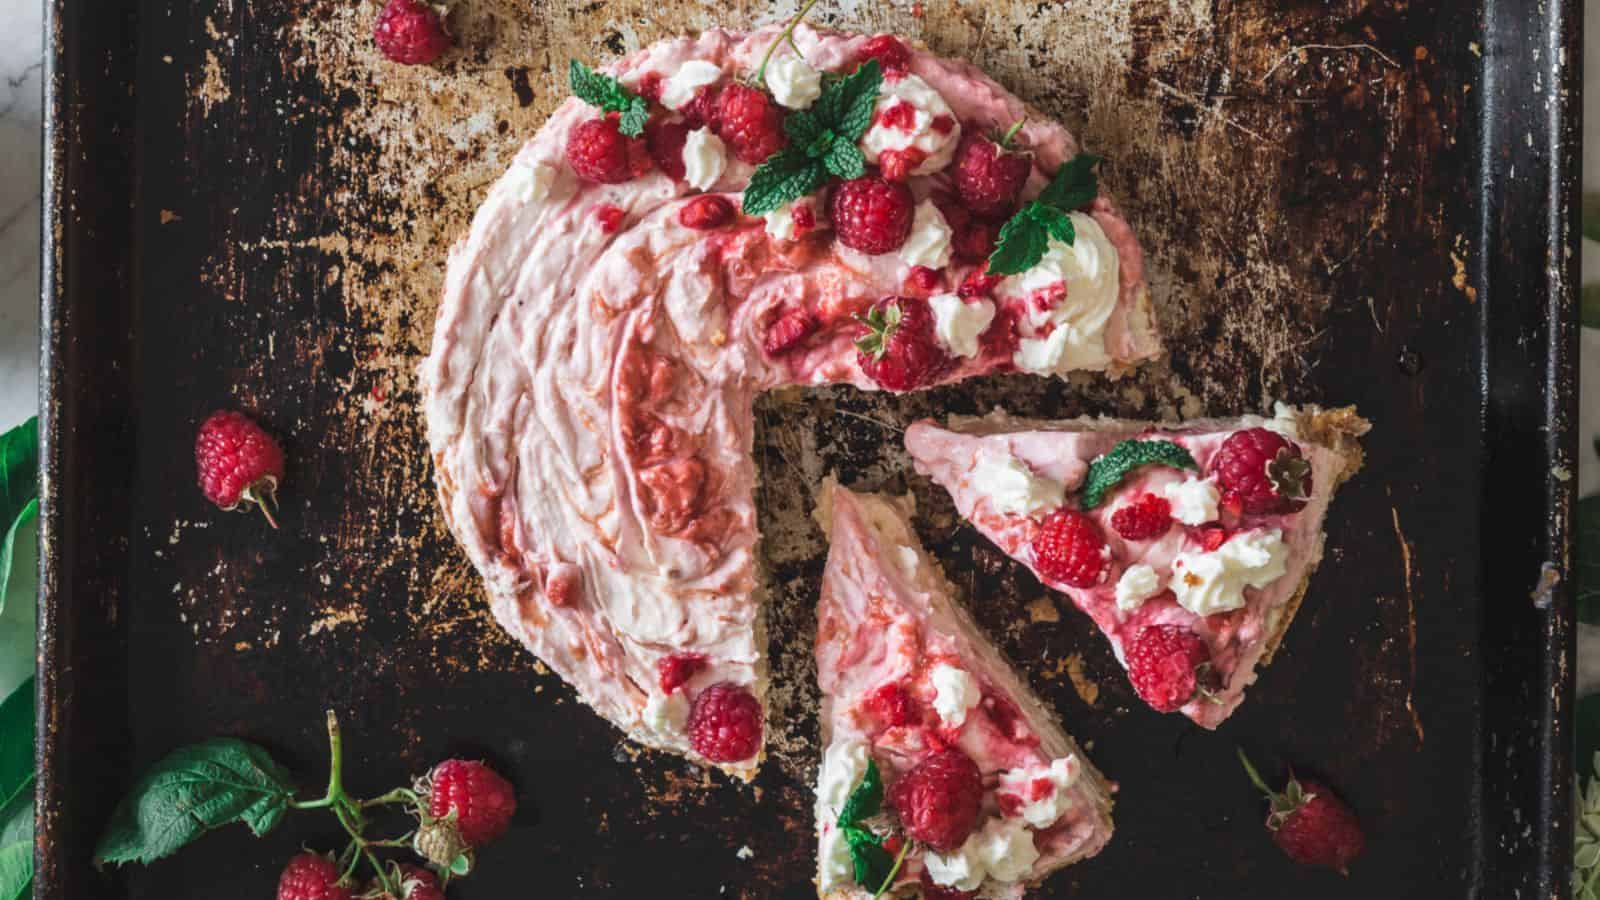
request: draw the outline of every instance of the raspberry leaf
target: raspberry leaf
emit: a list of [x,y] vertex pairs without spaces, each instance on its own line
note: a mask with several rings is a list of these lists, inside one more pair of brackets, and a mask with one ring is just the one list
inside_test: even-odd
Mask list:
[[1170,440],[1129,440],[1120,441],[1111,451],[1091,461],[1083,486],[1080,503],[1082,509],[1092,509],[1101,504],[1108,492],[1119,484],[1131,472],[1145,465],[1161,465],[1182,469],[1198,470],[1198,465],[1188,450]]
[[822,159],[829,173],[842,179],[849,180],[861,177],[865,172],[866,163],[863,153],[854,142],[835,141],[830,148],[828,154]]
[[607,75],[592,70],[576,59],[571,59],[569,67],[569,84],[574,95],[585,102],[605,112],[620,113],[619,129],[625,136],[637,136],[642,133],[649,116],[648,103],[622,86],[617,80]]
[[877,814],[881,807],[883,796],[883,786],[880,773],[874,760],[869,759],[867,766],[861,781],[850,794],[841,810],[838,822],[840,828],[850,827],[865,819]]
[[881,838],[870,830],[854,825],[842,829],[852,859],[855,881],[864,887],[874,889],[888,878],[894,866],[894,859],[883,846]]
[[1058,169],[1054,177],[1038,198],[1038,202],[1066,211],[1078,209],[1088,205],[1099,195],[1095,167],[1103,159],[1093,155],[1080,153]]
[[95,853],[95,864],[136,862],[148,863],[170,855],[206,832],[234,822],[243,822],[258,836],[266,834],[282,820],[296,789],[288,773],[262,747],[232,738],[217,738],[176,750],[149,769],[117,807]]
[[742,205],[745,215],[756,216],[776,210],[813,191],[827,179],[827,169],[821,161],[811,158],[805,150],[791,146],[777,152],[758,167],[744,193]]

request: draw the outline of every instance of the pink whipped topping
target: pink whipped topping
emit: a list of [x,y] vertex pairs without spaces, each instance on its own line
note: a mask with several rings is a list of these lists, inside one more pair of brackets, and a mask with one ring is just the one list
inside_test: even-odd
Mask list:
[[[821,714],[824,746],[843,741],[865,741],[888,786],[928,755],[954,745],[973,759],[985,777],[982,823],[997,817],[1018,817],[1022,798],[1010,775],[1049,767],[1053,760],[1069,759],[1079,772],[1088,765],[1001,656],[957,606],[900,510],[885,499],[825,486],[825,516],[831,504],[830,550],[818,603],[817,670],[823,700]],[[1035,880],[1067,863],[1097,853],[1111,835],[1111,825],[1088,778],[1080,776],[1066,791],[1059,818],[1030,831],[1039,856],[1029,874],[1012,884],[991,883],[992,896],[1021,896],[1023,883]],[[934,669],[947,665],[972,675],[980,687],[981,697],[956,727],[944,722],[935,709]],[[895,723],[882,698],[882,691],[896,689],[910,700],[910,722]],[[897,883],[917,882],[923,868],[921,850],[911,853]],[[835,824],[821,818],[818,835],[824,839]]]
[[[825,228],[795,242],[772,239],[755,218],[710,232],[683,227],[677,212],[696,192],[658,170],[616,186],[581,181],[564,159],[566,136],[598,111],[570,98],[522,149],[487,197],[451,258],[431,352],[421,369],[422,396],[442,509],[448,524],[485,580],[496,620],[581,692],[582,698],[640,742],[693,755],[680,726],[648,714],[662,705],[655,664],[670,653],[703,653],[711,664],[685,688],[690,693],[729,680],[764,697],[766,680],[761,614],[756,600],[751,403],[755,393],[785,384],[847,383],[874,388],[857,363],[852,316],[883,295],[900,293],[908,272],[893,253],[874,258],[838,249]],[[606,69],[629,86],[652,74],[667,78],[690,59],[714,62],[730,77],[749,73],[778,31],[772,27],[749,34],[718,29],[658,43]],[[1129,228],[1103,197],[1091,211],[1120,255],[1121,296],[1104,338],[1111,364],[1123,367],[1157,353],[1151,324],[1132,321],[1143,292],[1141,254]],[[936,90],[965,125],[985,131],[1023,117],[1023,104],[968,64],[916,52],[911,69]],[[1021,133],[1037,158],[1029,195],[1078,147],[1065,129],[1034,114]],[[811,65],[826,72],[849,68],[864,38],[800,27],[793,38]],[[797,310],[815,317],[819,329],[805,345],[775,359],[762,349],[772,323]],[[736,205],[753,168],[730,157],[714,188]],[[1006,367],[1010,361],[991,353],[962,361],[949,380]],[[948,187],[947,173],[911,179],[919,198]],[[953,266],[944,277],[953,289],[964,273]],[[756,760],[729,768],[748,775]]]
[[[1099,585],[1087,589],[1046,581],[1089,615],[1110,641],[1120,662],[1126,647],[1146,626],[1167,624],[1181,626],[1204,638],[1224,687],[1211,698],[1195,698],[1181,712],[1204,727],[1215,728],[1237,708],[1279,619],[1309,569],[1319,562],[1323,549],[1322,521],[1343,463],[1337,453],[1316,445],[1299,444],[1312,469],[1312,494],[1302,509],[1285,515],[1246,516],[1233,533],[1278,530],[1287,549],[1285,572],[1263,588],[1245,587],[1243,608],[1207,616],[1196,615],[1168,594],[1155,595],[1130,612],[1119,610],[1114,593],[1122,572],[1139,563],[1153,567],[1164,585],[1172,576],[1174,559],[1179,553],[1203,551],[1199,531],[1176,524],[1156,540],[1131,542],[1120,537],[1110,521],[1120,498],[1151,492],[1161,496],[1164,486],[1206,473],[1212,456],[1233,431],[1190,432],[1179,429],[1137,429],[1081,430],[1086,423],[1064,423],[1055,427],[1035,423],[1011,424],[998,419],[962,421],[949,430],[927,422],[914,424],[906,432],[906,444],[919,472],[934,479],[950,493],[959,512],[1002,550],[1033,568],[1032,540],[1039,528],[1037,517],[999,511],[990,497],[974,486],[972,477],[979,455],[1008,453],[1039,475],[1063,484],[1069,493],[1081,486],[1090,462],[1126,439],[1168,439],[1186,448],[1199,465],[1199,474],[1155,465],[1136,470],[1098,507],[1089,511],[1107,542],[1111,556],[1109,572]],[[1257,427],[1269,421],[1245,416],[1237,428]]]

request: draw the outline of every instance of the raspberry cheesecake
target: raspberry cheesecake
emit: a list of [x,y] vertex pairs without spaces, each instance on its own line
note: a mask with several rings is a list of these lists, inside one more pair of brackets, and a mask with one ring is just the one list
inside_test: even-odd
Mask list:
[[953,590],[923,549],[908,522],[904,502],[858,493],[826,483],[817,513],[831,539],[818,608],[816,659],[821,696],[822,757],[816,799],[819,895],[830,900],[868,900],[880,890],[891,896],[933,898],[1018,898],[1053,871],[1099,852],[1112,834],[1110,786],[953,597]]
[[751,453],[754,395],[782,385],[845,384],[903,392],[990,372],[1014,370],[1057,376],[1082,369],[1117,373],[1159,353],[1137,240],[1097,183],[1095,164],[1072,137],[966,62],[938,57],[891,36],[850,35],[793,24],[745,33],[718,29],[658,43],[599,71],[571,64],[572,92],[489,191],[466,236],[452,251],[431,350],[421,369],[421,395],[443,517],[484,579],[496,619],[632,739],[749,776],[758,765],[767,687]]
[[1201,726],[1214,729],[1238,707],[1259,666],[1271,660],[1304,596],[1323,551],[1322,521],[1336,489],[1359,469],[1363,458],[1357,440],[1370,426],[1351,409],[1280,408],[1275,417],[1200,421],[1171,426],[1103,419],[1044,422],[994,416],[953,421],[947,428],[925,421],[908,428],[905,442],[918,470],[948,490],[959,512],[984,535],[1087,613],[1110,641],[1140,698],[1160,712],[1180,711]]

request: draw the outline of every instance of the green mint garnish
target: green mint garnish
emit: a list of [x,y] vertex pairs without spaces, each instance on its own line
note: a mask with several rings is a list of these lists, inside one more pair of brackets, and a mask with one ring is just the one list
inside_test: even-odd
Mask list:
[[625,136],[637,136],[642,133],[649,116],[648,102],[626,89],[614,78],[592,70],[573,58],[569,68],[569,81],[573,94],[585,102],[606,112],[620,113],[619,129]]
[[846,828],[874,815],[880,810],[883,796],[883,787],[880,774],[874,760],[869,759],[865,772],[861,781],[848,797],[841,811],[838,823],[840,828]]
[[1082,490],[1081,505],[1082,509],[1091,509],[1100,505],[1109,491],[1116,486],[1131,472],[1143,466],[1155,464],[1176,468],[1198,470],[1198,465],[1188,450],[1173,442],[1164,440],[1130,440],[1120,441],[1112,450],[1091,462]]
[[1030,269],[1042,259],[1052,237],[1070,247],[1076,240],[1069,213],[1090,203],[1099,193],[1094,168],[1101,158],[1080,153],[1060,168],[1038,199],[1027,204],[1005,223],[989,260],[988,273],[994,275],[1015,275]]
[[758,166],[744,195],[742,206],[745,214],[755,216],[774,211],[818,189],[830,176],[846,179],[859,177],[865,172],[865,160],[856,143],[870,123],[883,76],[877,60],[869,60],[849,75],[829,82],[811,109],[791,112],[784,121],[784,129],[791,143]]
[[880,773],[874,759],[869,758],[866,769],[860,782],[852,791],[841,810],[837,825],[847,843],[852,861],[855,882],[867,888],[875,888],[874,898],[881,896],[888,889],[899,868],[911,843],[908,839],[897,856],[891,856],[884,846],[883,838],[860,823],[877,814],[881,809],[884,791]]

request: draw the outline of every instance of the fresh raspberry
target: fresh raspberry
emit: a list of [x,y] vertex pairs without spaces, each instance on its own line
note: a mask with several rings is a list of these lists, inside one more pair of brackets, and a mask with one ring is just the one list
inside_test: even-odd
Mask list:
[[914,174],[914,170],[926,161],[928,154],[916,148],[907,148],[902,150],[886,150],[879,155],[878,162],[881,174],[885,179],[896,182],[903,182]]
[[873,717],[888,727],[895,727],[913,724],[921,720],[921,714],[916,700],[899,683],[891,682],[881,686],[866,696],[863,701],[863,707]]
[[1206,552],[1213,552],[1228,540],[1230,533],[1228,529],[1219,525],[1207,524],[1186,529],[1188,536],[1193,540]]
[[1173,712],[1194,698],[1199,689],[1216,687],[1215,678],[1210,668],[1211,655],[1204,642],[1187,628],[1175,625],[1156,625],[1143,628],[1126,649],[1125,660],[1130,680],[1140,698],[1158,712]]
[[715,130],[737,159],[757,166],[786,145],[787,137],[783,129],[783,110],[766,93],[744,84],[732,83],[722,89],[717,100]]
[[870,39],[863,44],[857,56],[858,65],[869,59],[877,59],[884,73],[903,74],[910,65],[911,55],[906,45],[893,35],[881,34]]
[[990,275],[987,271],[987,262],[969,272],[958,290],[958,295],[965,299],[990,296],[1005,276],[1001,275]]
[[922,297],[927,297],[942,291],[944,283],[943,271],[925,266],[918,265],[911,267],[906,276],[903,287],[906,293]]
[[680,120],[652,119],[645,126],[644,136],[650,158],[661,171],[676,180],[683,180],[686,174],[683,151],[688,133],[692,130],[690,124]]
[[1008,698],[992,693],[985,693],[980,701],[979,708],[999,732],[1018,745],[1029,746],[1038,745],[1038,737],[1032,733],[1023,718],[1020,709]]
[[432,7],[416,0],[390,0],[377,17],[373,31],[373,38],[380,52],[389,60],[405,64],[426,64],[432,62],[452,46],[452,40],[439,13]]
[[651,159],[647,142],[643,137],[627,137],[620,132],[618,114],[610,113],[601,118],[587,120],[574,128],[568,137],[566,152],[568,161],[581,177],[601,183],[622,183],[650,171]]
[[1209,463],[1209,474],[1216,479],[1226,499],[1230,496],[1240,504],[1244,513],[1255,515],[1283,514],[1296,511],[1304,506],[1312,488],[1310,468],[1297,445],[1280,434],[1261,426],[1235,432],[1226,439]]
[[989,138],[976,134],[967,134],[961,141],[954,159],[954,183],[961,198],[978,216],[990,216],[1008,213],[1014,209],[1021,191],[1032,168],[1031,156],[1005,149]]
[[983,789],[981,772],[971,758],[958,749],[951,748],[926,757],[892,784],[888,792],[888,801],[897,811],[907,835],[941,851],[948,851],[960,846],[975,828],[980,814]]
[[1108,567],[1106,545],[1097,525],[1088,516],[1074,509],[1062,508],[1045,517],[1032,540],[1035,567],[1047,581],[1057,582],[1078,588],[1090,588],[1100,583],[1105,577]]
[[994,251],[1001,225],[991,222],[976,219],[953,229],[951,248],[955,259],[970,262],[978,262],[987,259]]
[[696,653],[688,654],[673,654],[660,659],[657,664],[660,687],[664,693],[670,694],[708,666],[708,661],[705,655]]
[[695,197],[679,209],[679,222],[686,227],[699,230],[711,230],[722,226],[733,220],[736,211],[733,206],[724,196],[713,194],[706,194]]
[[1241,750],[1239,756],[1251,781],[1269,797],[1270,809],[1266,824],[1275,842],[1292,860],[1305,865],[1327,867],[1346,874],[1349,866],[1364,850],[1365,840],[1357,815],[1332,791],[1318,781],[1296,779],[1292,774],[1282,793],[1274,792],[1267,785]]
[[774,321],[767,329],[763,343],[763,348],[768,356],[777,357],[802,344],[819,327],[816,319],[807,309],[797,309],[786,313]]
[[211,416],[201,425],[196,437],[195,454],[199,485],[207,499],[224,510],[234,510],[244,503],[259,506],[273,528],[278,527],[270,509],[276,505],[275,492],[284,475],[284,455],[278,443],[256,423],[239,412],[219,411]]
[[882,254],[898,250],[909,235],[912,225],[914,198],[909,188],[904,184],[868,175],[845,182],[832,191],[829,201],[829,211],[840,243],[866,254]]
[[860,320],[863,329],[855,342],[858,362],[864,372],[880,386],[890,391],[910,391],[933,381],[949,369],[954,361],[936,339],[932,312],[926,299],[892,296],[880,299]]
[[296,855],[289,860],[280,876],[277,892],[277,900],[352,900],[354,893],[353,888],[339,886],[340,871],[334,861],[321,855],[307,851]]
[[689,101],[678,108],[677,112],[687,120],[692,127],[711,127],[714,131],[718,117],[719,101],[723,86],[718,82],[700,88]]
[[928,871],[925,867],[921,874],[921,900],[974,900],[977,896],[977,891],[961,891],[949,886],[940,885],[933,881]]
[[602,231],[607,234],[613,234],[620,230],[626,213],[618,206],[611,204],[599,204],[594,209],[594,213]]
[[635,85],[633,92],[638,95],[653,103],[659,102],[665,79],[661,72],[652,71],[644,74]]
[[1172,522],[1170,501],[1148,492],[1115,510],[1111,518],[1111,525],[1120,536],[1129,541],[1146,541],[1159,537],[1167,532]]
[[398,868],[398,882],[401,892],[399,900],[445,900],[445,894],[437,876],[427,869],[412,864],[400,864]]
[[792,206],[791,214],[794,222],[794,233],[796,238],[801,237],[815,229],[816,225],[815,211],[809,203],[797,203]]
[[714,762],[734,762],[746,760],[756,755],[760,748],[763,734],[763,714],[759,701],[745,688],[730,682],[721,682],[705,689],[693,701],[687,723],[690,744],[697,753]]
[[494,840],[506,831],[517,808],[514,789],[511,784],[483,762],[457,759],[449,759],[437,765],[428,776],[431,786],[428,799],[428,814],[433,819],[443,819],[453,813],[455,825],[462,839],[470,846],[477,847]]

